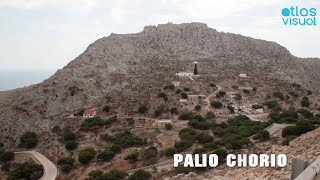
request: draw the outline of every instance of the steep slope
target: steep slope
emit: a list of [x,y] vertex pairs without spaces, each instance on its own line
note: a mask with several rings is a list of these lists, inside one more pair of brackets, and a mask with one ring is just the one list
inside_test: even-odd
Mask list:
[[197,60],[203,63],[202,73],[212,73],[214,68],[225,70],[236,70],[255,74],[262,77],[276,78],[301,84],[303,87],[314,90],[319,90],[320,63],[319,59],[303,59],[292,56],[285,48],[273,42],[258,40],[234,34],[218,32],[200,23],[189,23],[187,24],[166,24],[155,26],[147,26],[141,33],[121,35],[112,34],[108,37],[101,38],[89,46],[86,51],[54,75],[40,84],[7,92],[0,92],[0,119],[1,125],[0,130],[1,134],[0,142],[7,144],[15,141],[20,134],[27,130],[31,130],[39,132],[46,131],[56,124],[55,117],[63,113],[75,111],[100,105],[104,103],[107,97],[120,96],[123,103],[129,95],[124,92],[129,91],[138,92],[135,98],[141,101],[148,101],[148,96],[141,98],[151,88],[157,83],[163,81],[168,74],[173,74],[178,70],[188,69],[188,63]]

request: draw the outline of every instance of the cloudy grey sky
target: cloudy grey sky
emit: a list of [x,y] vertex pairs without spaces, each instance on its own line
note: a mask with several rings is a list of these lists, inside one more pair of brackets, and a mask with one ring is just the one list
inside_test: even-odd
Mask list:
[[[170,22],[176,23],[193,22],[202,22],[219,31],[230,32],[267,40],[274,41],[288,48],[293,55],[301,57],[320,57],[320,27],[320,0],[103,0],[0,0],[0,71],[35,70],[55,70],[64,66],[83,52],[88,45],[97,39],[108,35],[112,32],[117,33],[133,33],[141,31],[145,25],[155,25]],[[281,10],[292,5],[309,8],[317,8],[317,26],[307,27],[283,26]]]

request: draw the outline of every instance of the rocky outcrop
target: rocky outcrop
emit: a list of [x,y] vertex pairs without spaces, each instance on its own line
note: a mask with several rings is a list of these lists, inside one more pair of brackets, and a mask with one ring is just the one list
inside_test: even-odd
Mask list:
[[186,175],[182,174],[179,174],[171,178],[167,178],[166,180],[178,180],[182,179],[187,180],[206,180],[213,179],[217,180],[242,179],[258,179],[263,180],[272,179],[287,180],[291,178],[292,159],[297,158],[311,162],[315,161],[320,155],[320,130],[319,128],[315,130],[302,135],[295,140],[291,141],[289,146],[285,146],[273,145],[270,151],[264,152],[266,154],[286,154],[288,158],[288,165],[284,168],[233,168],[225,167],[227,168],[218,169],[212,168],[204,173],[200,174],[196,174],[192,172]]
[[107,97],[118,95],[125,97],[121,92],[127,89],[136,90],[147,89],[160,80],[178,70],[188,69],[188,63],[197,60],[206,64],[201,73],[211,73],[211,68],[218,68],[222,70],[235,70],[255,74],[262,77],[271,77],[301,84],[305,89],[320,90],[320,64],[319,59],[303,59],[292,56],[287,49],[275,43],[251,38],[235,34],[219,32],[200,23],[174,24],[169,23],[156,26],[148,26],[140,33],[123,35],[115,34],[99,39],[88,47],[85,52],[42,83],[25,88],[13,90],[8,92],[0,92],[0,142],[14,142],[20,134],[28,130],[40,132],[45,131],[57,123],[54,118],[66,112],[73,112],[80,109],[93,107],[105,103]]

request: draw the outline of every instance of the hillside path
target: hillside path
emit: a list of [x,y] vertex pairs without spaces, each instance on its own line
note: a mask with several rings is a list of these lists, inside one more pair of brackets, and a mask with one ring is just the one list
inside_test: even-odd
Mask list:
[[17,154],[28,155],[32,157],[32,159],[40,163],[44,168],[44,175],[39,179],[42,180],[55,180],[56,177],[58,172],[56,166],[48,159],[43,155],[38,152],[34,151],[23,151],[19,152],[15,152],[15,154]]

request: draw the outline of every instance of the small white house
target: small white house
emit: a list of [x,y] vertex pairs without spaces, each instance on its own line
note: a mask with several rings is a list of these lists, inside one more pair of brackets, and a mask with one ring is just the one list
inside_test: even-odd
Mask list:
[[172,81],[172,83],[175,87],[179,87],[181,83],[180,81]]
[[176,76],[182,77],[186,77],[193,76],[194,75],[192,71],[180,71],[176,73]]
[[211,111],[216,115],[219,115],[220,114],[219,110],[214,109],[214,110]]
[[264,111],[264,109],[262,108],[254,110],[259,113],[263,113]]
[[172,120],[159,120],[157,126],[160,127],[164,128],[166,124],[170,124],[173,125],[173,124]]
[[86,118],[92,118],[96,115],[96,111],[94,110],[85,110],[83,114],[83,117]]
[[243,78],[248,78],[248,76],[246,74],[242,73],[238,75],[240,76],[238,77]]
[[189,100],[185,99],[180,99],[180,102],[187,102]]

